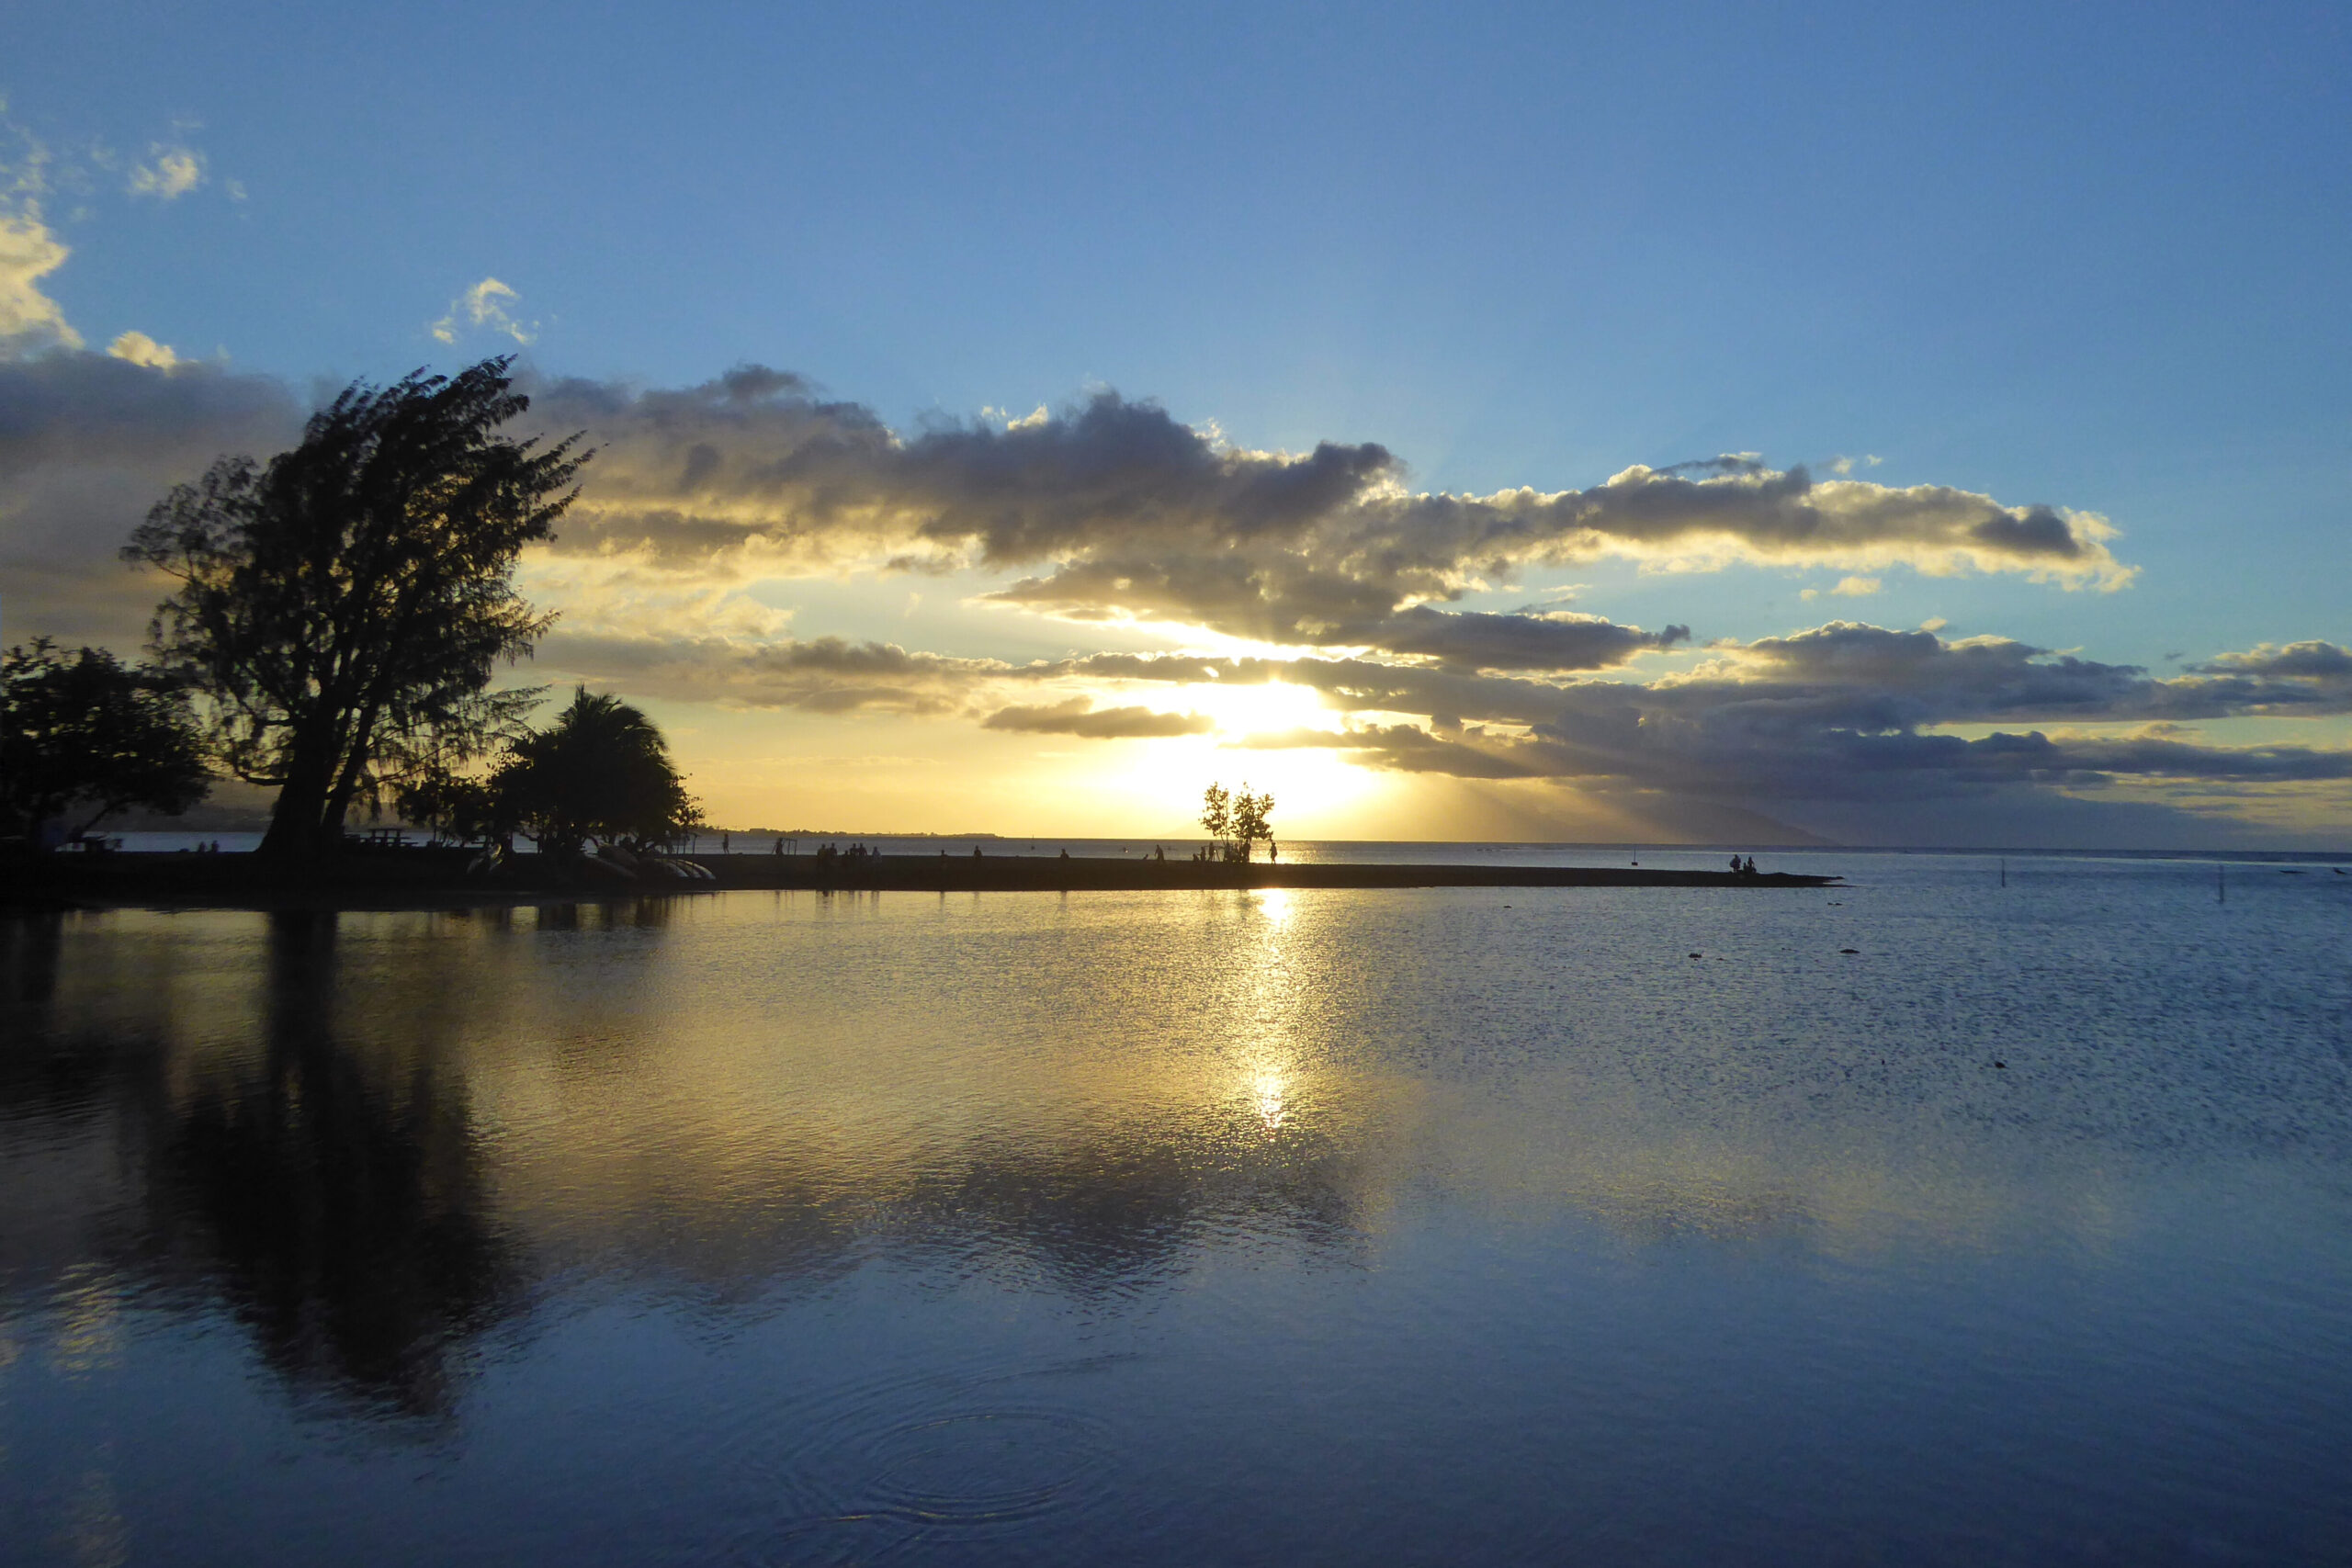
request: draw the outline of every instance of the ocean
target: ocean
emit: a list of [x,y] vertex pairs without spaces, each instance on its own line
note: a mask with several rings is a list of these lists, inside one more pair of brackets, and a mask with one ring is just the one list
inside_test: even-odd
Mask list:
[[[1758,852],[1764,870],[1843,872],[1830,889],[1477,889],[967,895],[750,892],[455,912],[107,912],[0,919],[0,1563],[2340,1562],[2352,1530],[2352,877],[2324,860]],[[1714,866],[1725,852],[1444,846],[1429,859]]]

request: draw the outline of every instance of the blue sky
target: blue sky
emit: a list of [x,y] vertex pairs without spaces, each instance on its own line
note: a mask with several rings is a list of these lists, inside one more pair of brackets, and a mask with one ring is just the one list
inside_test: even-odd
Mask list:
[[[1378,442],[1416,491],[1583,491],[1626,468],[1753,452],[1774,470],[1848,457],[1875,485],[1938,487],[2105,517],[2130,586],[2067,589],[2015,573],[1736,563],[1699,571],[1609,555],[1461,589],[1453,608],[1507,611],[1573,588],[1576,609],[1645,628],[1690,625],[1692,645],[1782,637],[1834,618],[2018,641],[2164,677],[2257,645],[2351,641],[2343,461],[2352,442],[2352,309],[2342,283],[2352,227],[2352,39],[2342,6],[838,7],[231,7],[93,5],[17,16],[0,78],[17,145],[48,154],[39,219],[72,255],[38,284],[94,353],[128,330],[311,396],[315,388],[520,347],[530,372],[653,389],[693,387],[744,362],[788,368],[903,433],[1119,392],[1246,451]],[[874,638],[971,659],[1135,645],[1080,625],[933,607],[910,616],[887,575],[836,570],[735,583],[751,603],[791,605],[790,636]],[[526,346],[458,308],[448,344],[432,334],[469,288],[494,277]],[[174,148],[200,160],[201,181],[175,197],[132,194],[137,170]],[[2308,780],[2297,832],[2346,824],[2343,787]],[[2275,740],[2276,718],[2238,712],[2209,740]],[[2343,747],[2341,716],[2297,718],[2297,744]],[[703,716],[731,736],[766,709]]]

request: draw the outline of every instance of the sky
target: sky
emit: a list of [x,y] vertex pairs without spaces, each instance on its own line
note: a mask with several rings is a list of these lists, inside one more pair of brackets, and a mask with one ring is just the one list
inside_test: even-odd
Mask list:
[[595,446],[580,499],[521,581],[560,620],[514,682],[618,692],[661,722],[712,822],[739,827],[1177,838],[1212,779],[1271,790],[1283,837],[2171,848],[2352,847],[2351,375],[2352,16],[2340,6],[697,6],[116,5],[17,9],[0,86],[0,635],[137,649],[160,588],[115,556],[147,508],[222,453],[281,451],[336,389],[508,355],[534,405],[516,429]]

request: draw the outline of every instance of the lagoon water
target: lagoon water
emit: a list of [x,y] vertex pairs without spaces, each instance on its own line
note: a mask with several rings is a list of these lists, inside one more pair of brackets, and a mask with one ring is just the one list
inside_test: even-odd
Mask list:
[[1770,855],[1854,879],[1828,891],[1601,889],[973,896],[756,894],[461,913],[108,912],[0,923],[0,1562],[2343,1562],[2352,1522],[2352,879],[2318,862],[2230,866],[2118,860],[1978,856]]

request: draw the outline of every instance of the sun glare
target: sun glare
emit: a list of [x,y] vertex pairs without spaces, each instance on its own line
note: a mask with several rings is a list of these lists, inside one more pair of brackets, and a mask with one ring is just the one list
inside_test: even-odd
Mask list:
[[1287,1118],[1283,1081],[1279,1075],[1270,1072],[1258,1075],[1250,1088],[1257,1114],[1265,1131],[1271,1134],[1280,1129]]
[[1303,729],[1336,732],[1340,727],[1336,717],[1323,704],[1319,694],[1309,687],[1270,682],[1231,685],[1205,682],[1181,688],[1180,703],[1216,720],[1220,737],[1227,739]]

